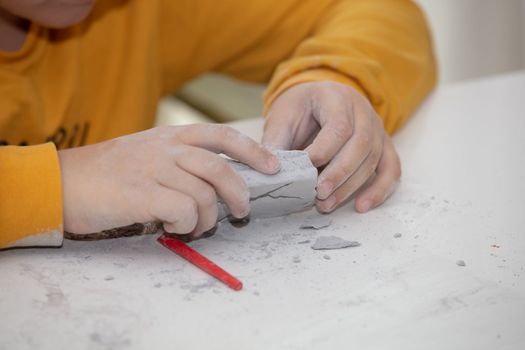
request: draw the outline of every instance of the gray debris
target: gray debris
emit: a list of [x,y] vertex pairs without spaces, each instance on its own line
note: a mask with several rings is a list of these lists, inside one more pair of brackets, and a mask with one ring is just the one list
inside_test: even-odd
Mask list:
[[300,257],[298,256],[294,256],[293,258],[293,262],[296,263],[300,263],[301,261]]
[[456,263],[456,265],[463,267],[467,266],[466,265],[465,261],[463,260],[457,260]]
[[324,255],[323,257],[325,260],[329,260],[332,258],[328,255]]
[[393,237],[396,238],[401,238],[402,236],[402,234],[400,233],[395,233]]
[[307,217],[300,226],[300,229],[313,229],[317,230],[322,228],[326,228],[332,224],[332,219],[329,217],[325,215],[313,215]]
[[317,250],[324,250],[341,249],[351,247],[357,247],[361,245],[358,241],[348,241],[336,236],[322,236],[317,238],[316,242],[311,246],[312,249]]

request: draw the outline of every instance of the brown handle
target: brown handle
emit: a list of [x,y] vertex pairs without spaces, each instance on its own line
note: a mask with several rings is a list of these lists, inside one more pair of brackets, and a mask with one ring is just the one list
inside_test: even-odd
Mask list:
[[[160,231],[166,235],[180,240],[185,242],[189,242],[196,239],[189,234],[174,234],[165,232],[162,228],[162,223],[158,222],[150,222],[146,223],[136,223],[128,226],[120,227],[93,233],[83,234],[79,234],[68,232],[64,232],[64,237],[67,239],[81,241],[92,241],[110,239],[143,235],[154,234]],[[207,238],[212,236],[216,232],[217,226],[214,227],[197,238]]]

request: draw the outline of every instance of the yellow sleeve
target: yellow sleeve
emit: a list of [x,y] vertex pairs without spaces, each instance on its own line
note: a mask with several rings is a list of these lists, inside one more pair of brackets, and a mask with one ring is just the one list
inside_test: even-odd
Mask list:
[[[436,68],[430,35],[424,16],[418,7],[409,0],[224,0],[219,3],[209,0],[172,2],[165,0],[164,4],[176,3],[183,6],[165,10],[163,49],[164,64],[168,67],[168,77],[175,75],[176,66],[185,67],[184,78],[190,78],[208,70],[222,72],[241,79],[264,82],[270,81],[265,97],[266,110],[284,90],[299,83],[326,80],[333,80],[352,85],[367,96],[377,111],[384,118],[386,131],[393,132],[400,127],[434,86],[436,78]],[[167,20],[175,12],[176,19]]]
[[274,99],[286,89],[298,83],[325,80],[334,80],[352,85],[364,93],[384,120],[386,130],[392,133],[400,128],[436,83],[436,66],[429,31],[420,9],[409,0],[344,0],[336,2],[319,17],[313,33],[307,38],[299,43],[291,57],[280,65],[274,75],[265,96],[266,107],[270,106]]
[[28,246],[60,246],[63,240],[62,221],[62,199],[60,169],[56,150],[54,144],[49,143],[35,146],[0,146],[0,249],[4,248]]

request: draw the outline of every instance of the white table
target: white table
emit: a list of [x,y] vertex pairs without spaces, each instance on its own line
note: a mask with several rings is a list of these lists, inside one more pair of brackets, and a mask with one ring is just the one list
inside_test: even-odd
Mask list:
[[[297,229],[307,213],[283,218],[254,222],[241,230],[224,224],[213,238],[193,243],[195,248],[240,278],[245,283],[242,292],[233,292],[155,242],[154,236],[92,243],[66,242],[61,249],[12,250],[0,253],[0,349],[161,349],[351,349],[525,349],[525,111],[525,72],[441,87],[395,138],[404,166],[403,182],[387,204],[365,215],[356,214],[350,205],[337,211],[329,228],[316,231]],[[310,250],[310,245],[297,243],[322,235],[334,235],[362,242],[361,247],[326,252]],[[261,120],[238,125],[252,135],[260,133]],[[455,264],[460,259],[466,262],[465,268]],[[394,238],[394,233],[402,233],[402,238]]]

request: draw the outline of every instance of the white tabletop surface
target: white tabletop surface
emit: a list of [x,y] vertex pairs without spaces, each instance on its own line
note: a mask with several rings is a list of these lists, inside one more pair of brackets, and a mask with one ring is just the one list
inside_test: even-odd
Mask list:
[[[241,279],[245,288],[239,292],[232,291],[158,244],[152,236],[91,243],[66,241],[61,249],[26,249],[0,252],[0,349],[343,349],[525,349],[525,72],[442,87],[431,96],[417,114],[395,138],[403,163],[404,173],[401,185],[387,204],[364,215],[355,213],[350,204],[334,213],[332,226],[317,231],[299,229],[302,220],[313,212],[254,222],[241,229],[224,224],[213,238],[192,243],[195,248]],[[303,242],[324,235],[333,235],[361,242],[361,247],[332,251],[315,251]],[[238,125],[253,136],[260,135],[261,124],[259,120]],[[456,265],[457,260],[465,260],[466,267]]]

